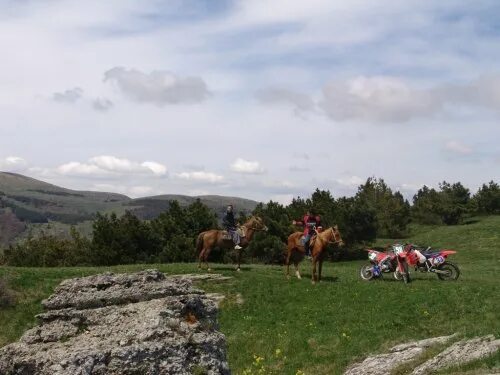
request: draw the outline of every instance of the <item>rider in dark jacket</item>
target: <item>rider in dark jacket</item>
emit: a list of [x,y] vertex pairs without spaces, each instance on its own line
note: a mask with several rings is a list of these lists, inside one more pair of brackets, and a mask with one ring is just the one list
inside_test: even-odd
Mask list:
[[228,205],[222,221],[224,228],[232,235],[236,250],[240,250],[241,249],[240,242],[240,236],[237,230],[238,225],[234,216],[233,206],[232,205]]

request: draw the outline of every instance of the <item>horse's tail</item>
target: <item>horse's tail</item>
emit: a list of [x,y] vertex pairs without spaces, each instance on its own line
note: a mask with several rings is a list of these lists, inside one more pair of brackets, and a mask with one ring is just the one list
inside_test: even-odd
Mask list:
[[196,249],[199,253],[203,248],[203,240],[205,232],[203,232],[199,234],[196,241]]

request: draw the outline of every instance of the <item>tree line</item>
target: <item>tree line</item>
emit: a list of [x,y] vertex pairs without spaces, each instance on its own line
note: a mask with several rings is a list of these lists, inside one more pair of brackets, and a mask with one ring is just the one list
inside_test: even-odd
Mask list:
[[[338,224],[347,247],[341,251],[332,247],[330,256],[337,259],[355,258],[364,253],[360,249],[378,238],[402,238],[408,235],[408,226],[411,222],[428,225],[457,225],[473,215],[485,215],[500,214],[500,186],[494,181],[484,184],[474,195],[459,182],[451,184],[443,181],[437,189],[424,186],[414,195],[411,203],[398,191],[393,191],[382,179],[368,178],[366,182],[358,187],[357,193],[352,197],[334,197],[329,191],[316,189],[308,198],[296,197],[288,206],[273,201],[258,204],[253,213],[262,217],[270,230],[266,233],[258,233],[244,254],[248,262],[282,263],[287,235],[299,229],[291,224],[293,219],[300,219],[308,209],[321,216],[324,227]],[[37,237],[31,237],[4,250],[1,263],[17,266],[67,266],[86,265],[107,266],[121,264],[146,263],[190,262],[196,259],[194,241],[199,232],[220,226],[214,212],[198,200],[186,207],[181,207],[177,201],[171,201],[168,209],[152,220],[141,220],[129,211],[119,217],[115,214],[98,214],[93,223],[93,232],[90,238],[83,237],[72,227],[69,239],[43,234]],[[212,252],[212,261],[228,261],[234,254],[230,251],[226,253],[220,250]],[[239,220],[243,223],[247,218],[240,212]]]

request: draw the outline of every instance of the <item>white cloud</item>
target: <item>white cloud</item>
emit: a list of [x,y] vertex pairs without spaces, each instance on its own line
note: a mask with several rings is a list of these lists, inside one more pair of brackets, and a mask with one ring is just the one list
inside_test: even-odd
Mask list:
[[195,171],[193,172],[182,172],[175,175],[180,179],[187,180],[189,180],[198,182],[202,182],[215,183],[223,181],[224,177],[221,175],[216,174],[211,172],[199,171]]
[[0,159],[0,170],[1,170],[9,172],[19,172],[24,171],[27,167],[28,163],[23,158],[16,156],[9,156],[3,159]]
[[147,161],[142,163],[141,162],[141,166],[149,169],[153,172],[153,174],[160,176],[165,175],[167,172],[167,167],[159,163],[151,161]]
[[330,82],[323,89],[323,98],[320,102],[320,106],[328,116],[337,121],[356,119],[371,122],[404,122],[416,117],[428,116],[433,114],[441,108],[441,104],[430,91],[416,89],[411,87],[401,79],[392,77],[367,77],[361,76],[351,80],[342,82]]
[[468,82],[460,84],[444,83],[425,88],[415,88],[403,79],[397,77],[383,76],[375,76],[371,77],[361,76],[345,81],[333,81],[324,86],[322,99],[320,100],[319,105],[329,117],[336,121],[355,120],[361,120],[369,122],[404,122],[418,118],[430,117],[443,111],[447,106],[454,107],[485,108],[496,111],[500,111],[500,74],[490,74],[480,76]]
[[161,106],[167,104],[196,103],[204,101],[210,94],[205,83],[201,77],[180,77],[168,71],[154,71],[148,74],[135,69],[126,69],[122,67],[115,67],[105,72],[104,77],[104,81],[111,81],[128,97],[138,102],[151,103]]
[[167,168],[163,165],[159,163],[149,161],[140,163],[117,157],[108,155],[103,155],[99,156],[93,157],[86,162],[71,162],[61,165],[56,168],[56,173],[64,175],[86,175],[93,176],[120,175],[137,173],[140,174],[152,174],[158,176],[164,176],[167,172]]
[[260,174],[265,173],[265,169],[262,167],[258,161],[251,161],[240,158],[237,158],[230,166],[230,167],[233,172],[247,174]]
[[445,150],[452,153],[463,155],[468,155],[472,154],[473,150],[468,146],[459,141],[453,140],[449,140],[451,141],[446,142],[444,146]]
[[63,92],[58,92],[54,93],[52,97],[54,101],[64,103],[74,103],[80,99],[83,95],[83,89],[82,89],[78,87],[74,87],[76,88],[66,90]]
[[57,167],[56,172],[63,175],[102,175],[109,174],[109,171],[104,170],[100,168],[96,165],[88,164],[77,162],[68,162]]

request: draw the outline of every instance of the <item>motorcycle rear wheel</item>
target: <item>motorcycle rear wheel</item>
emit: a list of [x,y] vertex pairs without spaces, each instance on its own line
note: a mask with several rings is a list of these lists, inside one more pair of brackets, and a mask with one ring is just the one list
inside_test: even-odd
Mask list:
[[450,262],[445,262],[443,263],[437,267],[438,270],[448,272],[445,274],[441,273],[437,273],[437,275],[440,280],[447,281],[453,281],[457,280],[460,275],[460,271],[458,267],[454,264]]

